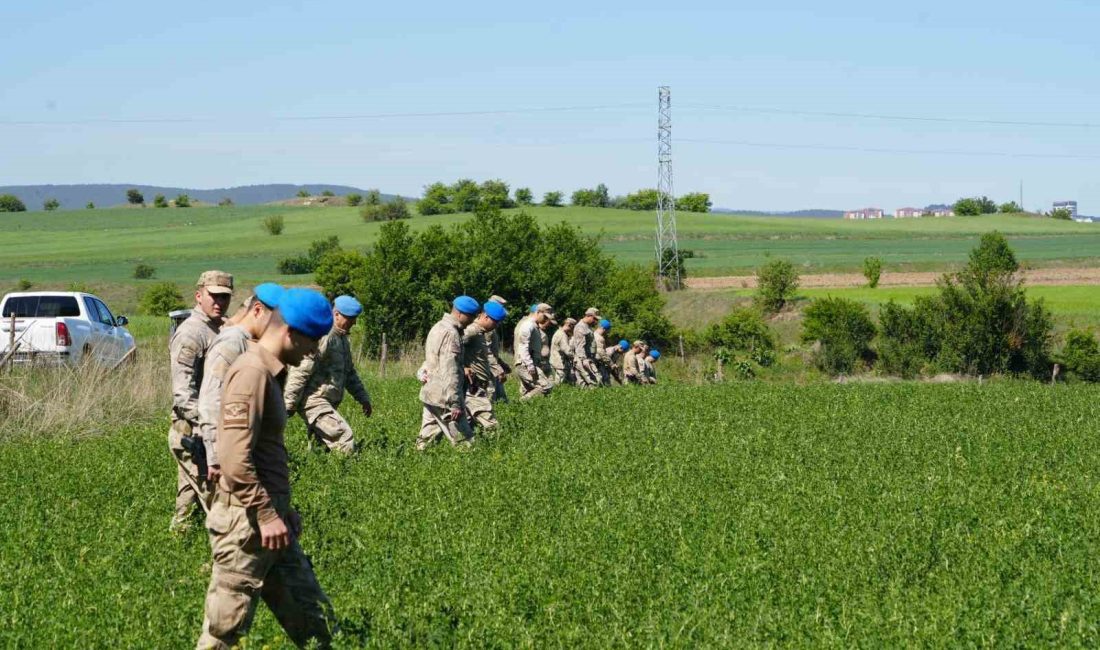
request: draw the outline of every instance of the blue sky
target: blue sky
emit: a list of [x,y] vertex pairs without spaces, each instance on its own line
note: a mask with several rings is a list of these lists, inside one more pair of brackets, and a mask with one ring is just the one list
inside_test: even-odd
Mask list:
[[[1053,0],[1042,3],[966,2],[614,2],[500,3],[230,2],[177,4],[139,2],[27,2],[0,10],[5,36],[0,42],[0,184],[112,182],[211,187],[272,182],[339,182],[412,195],[434,180],[499,178],[541,192],[606,183],[616,195],[656,184],[656,87],[672,86],[675,190],[709,192],[719,207],[772,209],[922,206],[974,194],[1014,200],[1023,179],[1026,207],[1049,209],[1053,199],[1078,199],[1082,213],[1100,214],[1100,3]],[[743,108],[1004,121],[1091,124],[1095,126],[1022,126],[749,112]],[[534,109],[599,105],[601,109],[291,121],[281,118]],[[944,152],[998,152],[1012,156],[870,152],[829,147]],[[99,119],[188,121],[102,123]]]

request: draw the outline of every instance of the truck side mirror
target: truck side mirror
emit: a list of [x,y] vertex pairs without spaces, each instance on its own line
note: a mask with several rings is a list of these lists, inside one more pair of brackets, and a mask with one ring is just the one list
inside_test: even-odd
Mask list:
[[120,315],[116,319],[116,326],[121,327],[128,325],[128,317]]

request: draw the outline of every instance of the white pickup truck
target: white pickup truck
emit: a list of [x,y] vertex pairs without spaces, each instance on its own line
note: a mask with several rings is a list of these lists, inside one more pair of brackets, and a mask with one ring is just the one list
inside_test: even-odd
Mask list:
[[115,317],[101,299],[93,295],[80,292],[55,292],[44,291],[8,293],[0,303],[0,359],[5,359],[14,344],[15,352],[11,361],[16,364],[75,365],[87,360],[113,367],[125,358],[135,346],[134,338],[125,327],[129,321],[123,316]]

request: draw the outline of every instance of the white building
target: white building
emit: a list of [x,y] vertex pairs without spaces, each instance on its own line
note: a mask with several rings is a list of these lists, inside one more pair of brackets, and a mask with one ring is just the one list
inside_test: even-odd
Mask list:
[[920,217],[924,214],[924,210],[910,207],[900,208],[895,210],[894,215],[895,218],[911,218]]
[[857,220],[870,219],[882,219],[884,215],[884,211],[879,208],[865,208],[860,210],[847,211],[843,214],[845,219],[853,219]]
[[1071,217],[1075,219],[1078,215],[1078,205],[1076,201],[1057,201],[1053,203],[1053,210],[1064,209],[1070,211]]

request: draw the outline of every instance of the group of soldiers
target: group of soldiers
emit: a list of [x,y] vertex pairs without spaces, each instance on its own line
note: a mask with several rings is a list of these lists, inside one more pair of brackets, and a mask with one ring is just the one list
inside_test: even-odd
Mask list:
[[[302,522],[290,504],[290,485],[284,434],[286,423],[296,412],[304,419],[311,442],[338,453],[354,451],[354,432],[338,410],[348,392],[368,418],[374,412],[370,397],[354,366],[348,336],[363,308],[353,296],[339,296],[331,303],[316,290],[261,283],[232,316],[226,317],[233,291],[233,275],[220,271],[206,271],[197,282],[194,308],[172,333],[169,344],[173,404],[168,444],[177,467],[177,493],[171,531],[189,529],[197,506],[205,514],[213,558],[199,648],[233,648],[250,627],[258,600],[263,599],[297,646],[313,640],[326,647],[333,631],[332,608],[298,542]],[[468,447],[473,441],[475,425],[487,432],[498,427],[493,403],[507,399],[504,386],[513,369],[502,359],[499,326],[507,318],[506,300],[494,295],[483,305],[470,296],[459,296],[426,336],[425,360],[418,373],[423,414],[416,446],[422,450],[444,437],[455,446]],[[640,341],[606,345],[612,324],[591,307],[580,320],[566,318],[550,338],[548,331],[557,324],[551,305],[538,303],[515,329],[515,370],[522,400],[547,394],[557,385],[568,383],[587,388],[623,383],[654,384],[659,353]]]

